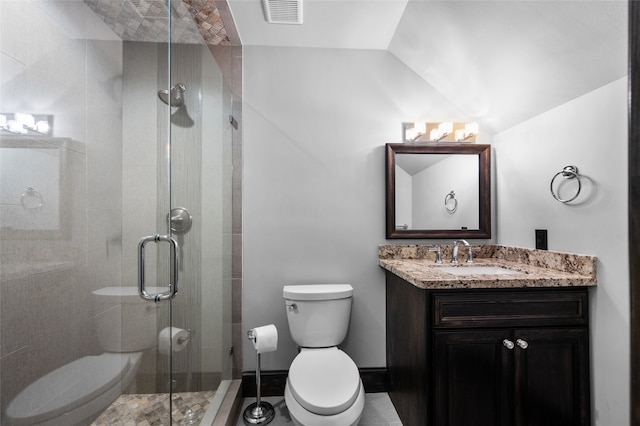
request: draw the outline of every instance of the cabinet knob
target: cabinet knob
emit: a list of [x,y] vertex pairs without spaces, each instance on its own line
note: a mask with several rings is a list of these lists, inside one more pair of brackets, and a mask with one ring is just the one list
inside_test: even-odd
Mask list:
[[503,347],[504,345],[507,349],[512,350],[514,347],[515,346],[513,342],[507,339],[504,339],[502,343],[503,343]]
[[519,347],[523,349],[527,349],[528,347],[528,342],[525,342],[527,341],[521,339],[517,339],[516,343]]

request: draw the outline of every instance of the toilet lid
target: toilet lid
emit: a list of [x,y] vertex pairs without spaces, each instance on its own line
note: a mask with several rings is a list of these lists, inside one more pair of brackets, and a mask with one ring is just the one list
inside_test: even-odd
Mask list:
[[6,415],[12,424],[20,425],[38,423],[67,412],[85,403],[118,383],[131,367],[131,359],[127,354],[105,353],[98,356],[85,356],[61,367],[40,378],[31,384],[13,399],[7,408]]
[[357,398],[360,388],[360,379],[357,367],[351,358],[336,347],[317,349],[305,349],[295,358],[290,367],[288,377],[288,384],[292,394],[301,406],[313,413],[321,415],[333,415],[344,411],[350,407]]

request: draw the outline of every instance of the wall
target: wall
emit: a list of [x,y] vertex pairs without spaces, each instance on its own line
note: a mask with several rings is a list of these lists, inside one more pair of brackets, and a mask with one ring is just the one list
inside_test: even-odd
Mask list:
[[[244,136],[243,241],[243,331],[264,324],[274,323],[279,329],[279,350],[261,357],[264,370],[287,369],[297,352],[289,333],[281,288],[287,284],[320,283],[351,283],[355,290],[350,330],[343,347],[361,368],[385,366],[384,274],[377,264],[377,246],[385,243],[384,192],[384,144],[401,140],[401,123],[420,117],[429,121],[439,122],[460,114],[432,88],[389,54],[381,51],[244,47],[243,130]],[[244,344],[244,371],[255,369],[255,355],[250,344]]]
[[[548,229],[549,249],[598,256],[598,287],[591,292],[591,325],[592,400],[594,425],[621,426],[629,424],[629,303],[627,203],[627,122],[626,101],[627,79],[623,78],[518,125],[495,136],[495,152],[498,208],[497,240],[502,244],[526,247],[535,247],[534,229]],[[549,189],[550,179],[566,165],[576,165],[583,178],[583,187],[574,205],[565,205],[553,199]],[[576,188],[567,184],[561,191],[564,198],[574,195]]]
[[396,226],[407,226],[410,230],[413,226],[413,214],[412,210],[413,204],[413,180],[411,175],[398,166],[396,164],[395,169],[395,177],[396,183],[395,202]]
[[[479,229],[479,195],[480,191],[478,178],[479,174],[479,155],[453,155],[445,158],[413,176],[413,225],[415,229]],[[445,209],[445,198],[452,190],[458,203],[449,200]],[[447,212],[447,208],[452,210],[455,206],[456,210],[454,213]]]
[[[385,366],[384,275],[376,263],[377,245],[389,242],[384,239],[384,143],[400,141],[401,122],[414,120],[441,121],[466,118],[427,84],[385,52],[318,49],[244,47],[244,241],[243,334],[252,327],[274,322],[281,338],[278,351],[261,357],[264,370],[287,369],[297,350],[288,333],[281,286],[294,283],[349,282],[355,287],[355,296],[350,331],[343,346],[361,368]],[[626,212],[626,87],[623,79],[495,136],[496,205],[494,235],[500,243],[534,247],[534,228],[548,228],[550,249],[598,255],[599,285],[592,298],[592,322],[593,406],[595,423],[604,426],[623,426],[628,423],[628,300]],[[571,208],[554,201],[549,192],[549,180],[566,164],[576,164],[585,176],[582,204]],[[247,343],[243,352],[244,370],[255,369],[255,353]],[[479,143],[492,142],[483,134]]]

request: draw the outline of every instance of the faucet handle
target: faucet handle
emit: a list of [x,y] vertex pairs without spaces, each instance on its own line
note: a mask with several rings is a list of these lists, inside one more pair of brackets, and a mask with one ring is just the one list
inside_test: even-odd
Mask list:
[[435,252],[436,254],[435,264],[442,264],[441,252],[441,248],[442,247],[433,245],[428,247],[428,251],[431,252]]
[[473,255],[472,250],[472,246],[468,246],[468,251],[466,263],[474,263]]

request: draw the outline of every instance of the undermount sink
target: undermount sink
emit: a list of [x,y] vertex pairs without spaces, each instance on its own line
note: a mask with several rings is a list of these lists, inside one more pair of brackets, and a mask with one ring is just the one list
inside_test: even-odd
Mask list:
[[502,275],[521,274],[521,272],[514,270],[503,268],[498,266],[482,265],[466,266],[468,265],[460,265],[458,266],[454,266],[444,267],[440,268],[445,272],[455,275]]

